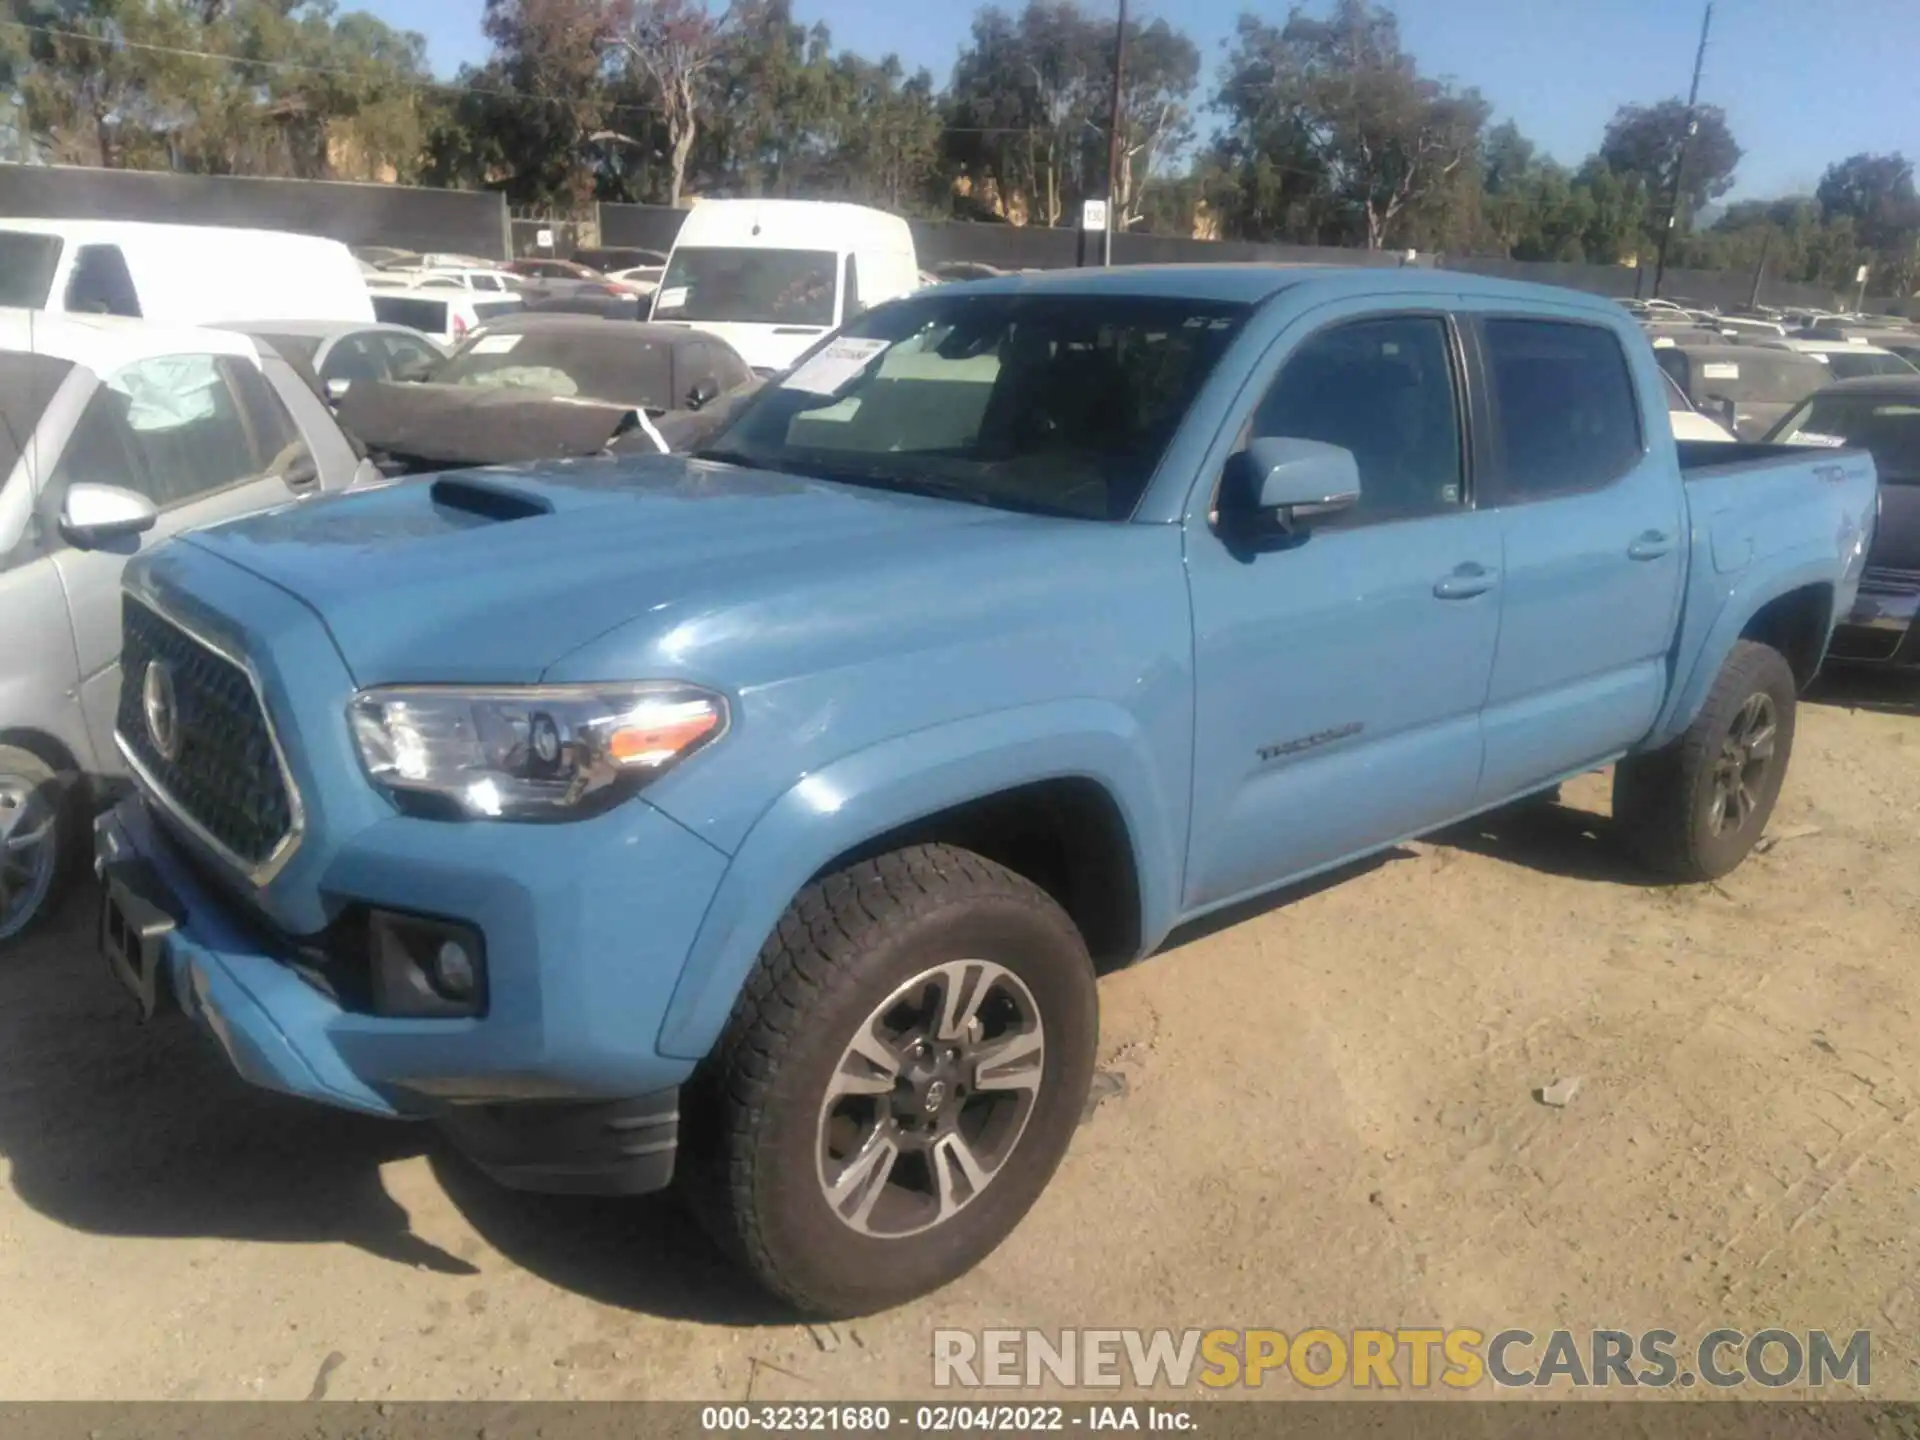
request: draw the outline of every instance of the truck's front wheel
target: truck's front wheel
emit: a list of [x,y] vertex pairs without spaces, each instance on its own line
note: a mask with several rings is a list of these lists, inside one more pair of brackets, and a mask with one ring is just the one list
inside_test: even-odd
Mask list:
[[796,899],[765,946],[719,1046],[690,1096],[687,1176],[696,1208],[721,1242],[770,1290],[803,1312],[828,1316],[865,1314],[926,1294],[968,1271],[1006,1238],[1038,1197],[1065,1153],[1086,1099],[1097,1041],[1097,998],[1090,959],[1077,929],[1053,899],[1018,875],[969,851],[921,845],[862,862],[810,884]]
[[1794,736],[1797,688],[1792,670],[1780,652],[1754,641],[1737,642],[1694,722],[1681,737],[1659,751],[1623,761],[1615,771],[1614,817],[1637,854],[1654,869],[1680,881],[1709,881],[1729,873],[1745,859],[1766,828],[1784,779]]

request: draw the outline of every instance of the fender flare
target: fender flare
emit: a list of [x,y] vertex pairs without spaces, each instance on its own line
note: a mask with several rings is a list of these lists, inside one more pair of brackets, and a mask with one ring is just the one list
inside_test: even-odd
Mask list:
[[1154,944],[1172,927],[1186,834],[1185,816],[1162,790],[1146,737],[1129,712],[1104,701],[1062,701],[955,721],[880,742],[799,779],[762,814],[734,854],[684,963],[663,1020],[657,1046],[660,1055],[697,1061],[711,1051],[764,942],[795,895],[835,857],[899,827],[961,804],[1030,783],[1059,779],[1087,779],[1102,786],[1120,811],[1138,880],[1143,943]]
[[[1675,667],[1676,684],[1645,749],[1659,748],[1684,733],[1699,713],[1731,650],[1753,618],[1767,605],[1789,593],[1819,585],[1834,589],[1833,560],[1831,554],[1806,556],[1785,569],[1768,568],[1763,575],[1747,577],[1726,592],[1702,641],[1693,648],[1691,660],[1682,652]],[[1829,614],[1827,628],[1831,631],[1835,616]]]

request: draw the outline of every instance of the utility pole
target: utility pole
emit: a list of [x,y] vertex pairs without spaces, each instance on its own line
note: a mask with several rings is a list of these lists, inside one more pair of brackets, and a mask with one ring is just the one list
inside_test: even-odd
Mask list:
[[1749,309],[1755,309],[1759,306],[1765,272],[1771,246],[1772,229],[1768,228],[1762,231],[1762,242],[1760,254],[1755,270],[1749,302]]
[[1677,151],[1665,222],[1660,235],[1653,295],[1660,296],[1670,241],[1677,225],[1684,168],[1689,145],[1698,128],[1696,109],[1713,13],[1713,0],[1707,1],[1685,114],[1685,124]]
[[1117,180],[1122,159],[1121,129],[1123,101],[1122,91],[1127,30],[1127,0],[1118,0],[1118,18],[1116,30],[1116,48],[1113,72],[1108,154],[1106,227],[1102,239],[1102,266],[1112,265],[1113,235],[1118,188]]

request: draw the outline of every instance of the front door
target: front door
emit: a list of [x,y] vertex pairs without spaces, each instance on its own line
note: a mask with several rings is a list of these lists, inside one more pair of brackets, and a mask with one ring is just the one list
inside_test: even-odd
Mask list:
[[68,486],[83,482],[118,486],[149,496],[160,509],[160,520],[146,535],[96,548],[80,548],[61,540],[53,558],[65,588],[81,676],[80,699],[89,733],[101,764],[118,768],[112,736],[120,689],[121,575],[127,559],[173,535],[292,499],[297,493],[280,475],[293,461],[283,428],[269,429],[260,394],[273,399],[257,369],[241,358],[178,354],[134,363],[109,376],[94,394],[63,449],[39,501],[49,535],[58,535],[57,520]]
[[1358,506],[1287,541],[1249,553],[1203,515],[1189,520],[1188,556],[1195,632],[1196,716],[1193,802],[1185,910],[1210,907],[1452,819],[1471,807],[1482,759],[1480,718],[1498,637],[1502,566],[1499,520],[1474,509],[1461,343],[1451,316],[1340,307],[1309,318],[1280,338],[1267,360],[1276,373],[1241,421],[1240,443],[1262,435],[1305,438],[1343,446],[1357,457],[1362,491]]

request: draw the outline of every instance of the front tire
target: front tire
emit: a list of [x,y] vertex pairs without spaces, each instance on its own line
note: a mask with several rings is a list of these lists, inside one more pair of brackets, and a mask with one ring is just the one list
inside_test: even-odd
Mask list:
[[1097,1046],[1097,994],[1088,950],[1073,923],[1052,899],[1022,877],[972,852],[932,844],[892,852],[825,877],[802,890],[767,941],[719,1045],[693,1086],[685,1177],[696,1211],[718,1241],[768,1290],[804,1314],[846,1318],[887,1308],[936,1290],[980,1263],[1019,1224],[1063,1158],[1086,1100]]
[[1693,723],[1678,739],[1656,752],[1623,760],[1615,772],[1614,817],[1633,850],[1652,868],[1678,881],[1703,882],[1723,877],[1742,863],[1765,830],[1781,789],[1790,757],[1796,720],[1797,685],[1789,664],[1777,650],[1746,639],[1735,645]]
[[37,755],[19,747],[0,745],[0,945],[25,935],[55,909],[70,876],[75,845],[76,809],[69,790],[55,770]]

